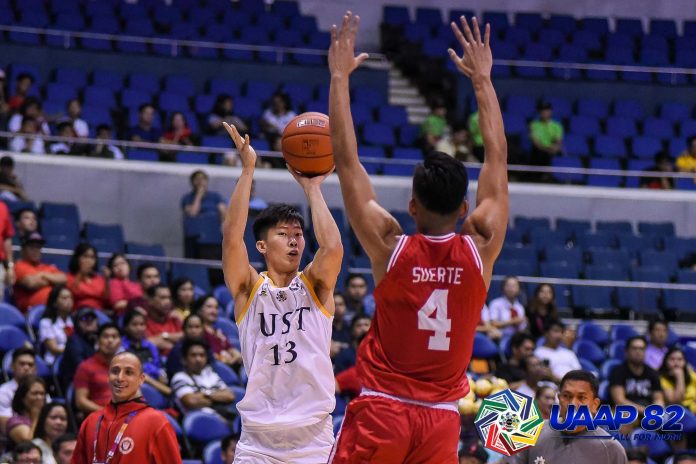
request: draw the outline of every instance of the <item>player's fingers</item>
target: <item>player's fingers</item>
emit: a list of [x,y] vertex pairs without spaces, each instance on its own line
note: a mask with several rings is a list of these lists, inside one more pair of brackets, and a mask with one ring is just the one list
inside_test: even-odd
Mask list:
[[229,125],[228,123],[224,122],[223,121],[223,126],[224,126],[229,135],[232,139],[236,146],[238,146],[241,141],[241,138],[234,125]]
[[333,45],[337,40],[337,27],[334,23],[331,27],[330,31],[331,37],[331,45]]
[[351,14],[349,10],[344,16],[342,22],[341,28],[339,32],[339,39],[341,39],[345,37],[346,33],[348,33],[349,25]]
[[490,42],[490,23],[486,23],[485,27],[484,40],[484,44],[487,46],[489,46]]
[[469,26],[468,22],[464,16],[462,16],[461,19],[462,26],[466,40],[470,43],[472,43],[475,41],[471,30]]
[[452,29],[456,39],[460,44],[462,47],[466,47],[468,44],[461,31],[454,21],[452,21],[451,24],[451,29]]
[[360,66],[363,62],[369,58],[369,55],[366,53],[362,53],[356,57],[357,65],[358,66]]
[[476,17],[472,17],[472,26],[474,30],[474,36],[477,44],[481,45],[482,43],[481,35],[479,25]]
[[358,15],[354,16],[352,21],[351,24],[351,36],[354,40],[357,35],[358,30],[360,21],[360,17]]

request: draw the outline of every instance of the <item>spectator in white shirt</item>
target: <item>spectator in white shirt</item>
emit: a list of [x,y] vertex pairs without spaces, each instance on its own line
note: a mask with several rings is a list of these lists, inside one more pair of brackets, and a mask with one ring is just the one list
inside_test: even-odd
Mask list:
[[171,385],[174,393],[176,404],[183,414],[196,410],[201,410],[219,413],[231,407],[235,398],[233,393],[208,363],[208,346],[203,340],[189,339],[184,342],[182,349],[182,356],[184,367],[184,371],[176,373],[171,380]]
[[38,127],[36,119],[32,117],[26,116],[21,121],[21,126],[16,135],[10,141],[9,148],[11,151],[18,152],[36,154],[45,154],[45,147],[43,139],[39,135]]
[[572,370],[582,369],[579,360],[574,352],[562,346],[564,324],[557,320],[550,322],[544,335],[545,339],[544,344],[536,349],[534,353],[539,359],[548,361],[553,377],[554,383],[559,383],[565,374]]
[[71,99],[67,104],[67,116],[72,125],[74,131],[77,137],[85,137],[85,138],[89,136],[89,127],[87,122],[81,118],[82,105],[78,99]]
[[36,122],[37,128],[37,132],[40,132],[44,135],[50,135],[50,128],[42,109],[42,104],[37,98],[29,96],[25,99],[20,109],[20,112],[13,115],[8,122],[8,130],[11,132],[20,132],[25,118],[33,118]]
[[[14,377],[10,380],[0,385],[0,433],[4,434],[7,421],[13,416],[12,402],[18,387],[18,383],[24,379],[36,375],[37,371],[36,366],[36,359],[34,349],[27,347],[22,347],[15,350],[12,354],[11,370]],[[50,397],[46,394],[46,402],[50,402]]]
[[489,303],[488,308],[484,307],[481,316],[481,321],[486,325],[490,325],[500,330],[504,336],[514,334],[515,332],[524,330],[527,326],[527,321],[524,307],[519,300],[520,290],[520,284],[518,278],[511,276],[507,276],[503,283],[503,296],[495,299]]
[[272,96],[270,108],[266,109],[262,115],[260,123],[262,132],[272,148],[280,152],[280,141],[282,133],[287,125],[297,114],[291,108],[291,101],[289,96],[284,93],[277,93]]
[[50,366],[54,363],[56,358],[63,353],[67,342],[68,336],[72,335],[74,328],[73,321],[70,315],[73,309],[74,303],[73,296],[70,290],[64,285],[57,285],[51,291],[47,300],[46,309],[40,322],[39,335],[39,340],[46,348],[44,359]]

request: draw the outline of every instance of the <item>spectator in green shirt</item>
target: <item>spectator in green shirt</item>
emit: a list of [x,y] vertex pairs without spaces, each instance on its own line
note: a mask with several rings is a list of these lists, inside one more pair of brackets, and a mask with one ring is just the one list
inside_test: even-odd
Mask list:
[[476,158],[481,162],[483,162],[484,156],[484,152],[483,139],[480,128],[479,123],[479,112],[475,111],[469,116],[468,123],[469,134],[473,144],[473,153]]
[[440,140],[449,134],[450,130],[446,117],[447,115],[447,109],[442,98],[435,98],[431,107],[431,112],[426,118],[421,127],[421,132],[426,144],[426,148],[429,150],[434,150]]
[[541,102],[538,107],[538,118],[532,121],[529,126],[530,132],[530,136],[533,146],[533,151],[532,164],[544,166],[549,165],[552,157],[559,154],[562,150],[563,132],[563,126],[552,118],[552,107],[550,103],[546,102]]

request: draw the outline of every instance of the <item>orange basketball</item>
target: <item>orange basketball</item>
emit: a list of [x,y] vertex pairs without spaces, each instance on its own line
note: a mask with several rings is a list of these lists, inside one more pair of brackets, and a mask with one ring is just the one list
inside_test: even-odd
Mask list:
[[283,133],[281,144],[283,157],[290,166],[297,171],[309,176],[314,176],[324,174],[332,169],[334,165],[330,133],[329,119],[327,115],[317,112],[307,112],[297,116],[287,125]]

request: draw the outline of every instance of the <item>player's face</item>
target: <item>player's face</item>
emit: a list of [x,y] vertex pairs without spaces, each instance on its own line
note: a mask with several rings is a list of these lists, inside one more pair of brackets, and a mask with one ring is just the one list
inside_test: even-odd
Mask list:
[[258,242],[259,250],[264,256],[268,267],[276,270],[280,272],[291,272],[298,269],[300,264],[302,254],[305,247],[305,241],[302,229],[297,221],[291,222],[282,222],[269,229],[267,233],[266,239]]
[[57,464],[70,464],[76,445],[76,441],[68,441],[61,443],[58,453],[56,457]]
[[129,400],[137,396],[140,388],[145,380],[145,376],[137,360],[133,355],[122,355],[116,357],[111,363],[109,370],[109,382],[112,393],[112,399],[116,402],[120,402]]
[[[562,417],[565,419],[569,405],[573,404],[576,408],[582,405],[586,405],[592,414],[595,414],[600,404],[600,400],[594,396],[591,386],[587,381],[581,380],[568,380],[563,385],[563,387],[559,394],[559,402]],[[586,429],[583,427],[577,427],[573,433],[578,433]]]
[[665,325],[659,323],[654,326],[652,331],[650,333],[650,339],[651,343],[659,347],[661,347],[665,345],[667,341],[668,335],[668,331]]

